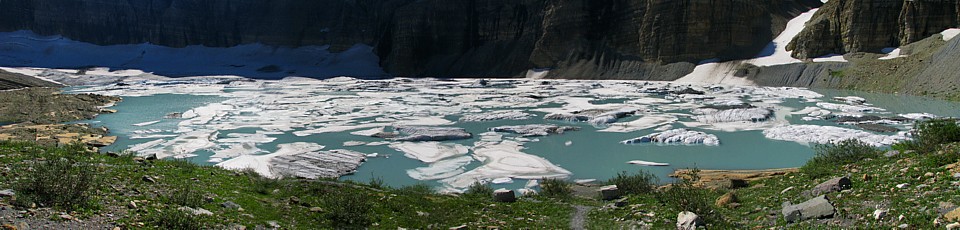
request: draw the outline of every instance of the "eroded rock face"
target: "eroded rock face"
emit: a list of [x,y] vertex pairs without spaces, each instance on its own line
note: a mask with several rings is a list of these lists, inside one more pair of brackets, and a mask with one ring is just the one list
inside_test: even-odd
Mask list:
[[553,68],[548,77],[581,78],[587,77],[673,80],[693,70],[693,63],[712,58],[729,59],[750,57],[756,54],[780,32],[789,19],[822,3],[816,0],[769,1],[765,0],[680,1],[672,0],[486,0],[460,1],[434,0],[327,0],[307,1],[285,0],[227,0],[205,1],[170,0],[144,1],[77,0],[0,0],[0,31],[31,30],[44,35],[60,34],[72,39],[100,44],[129,44],[148,43],[178,47],[200,45],[221,47],[252,43],[286,46],[329,45],[332,52],[342,51],[358,43],[372,45],[387,73],[402,76],[510,77],[520,75],[530,68]]
[[788,46],[787,50],[794,50],[793,56],[797,58],[810,58],[822,56],[829,54],[842,54],[850,52],[877,52],[886,47],[895,47],[918,41],[949,28],[960,26],[960,15],[958,11],[960,4],[957,0],[926,0],[904,1],[872,0],[847,0],[845,1],[830,1],[821,7],[804,29]]

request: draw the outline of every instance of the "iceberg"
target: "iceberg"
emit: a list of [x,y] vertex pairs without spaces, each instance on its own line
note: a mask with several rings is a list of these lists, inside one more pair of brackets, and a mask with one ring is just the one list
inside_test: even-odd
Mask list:
[[533,116],[532,114],[522,112],[518,111],[496,111],[480,114],[476,114],[466,115],[460,118],[460,121],[471,122],[487,121],[500,120],[522,120],[527,119]]
[[638,160],[632,160],[634,161],[629,161],[626,163],[630,164],[648,166],[668,166],[671,164],[667,163],[662,163],[646,161]]
[[821,144],[834,143],[845,140],[852,139],[859,140],[870,145],[879,147],[893,144],[899,141],[907,139],[907,137],[900,135],[881,135],[859,130],[830,126],[808,125],[787,125],[775,127],[762,132],[767,139],[790,141],[801,143],[814,143]]
[[419,160],[426,163],[430,163],[437,162],[443,159],[467,154],[470,150],[465,146],[458,144],[443,143],[431,141],[429,142],[402,142],[390,144],[390,147],[406,154],[404,155],[410,158]]
[[513,133],[520,134],[524,137],[537,136],[547,136],[553,134],[561,134],[567,131],[575,131],[580,129],[578,127],[568,126],[562,126],[543,124],[533,124],[529,125],[507,126],[494,127],[489,129],[490,131],[501,132]]
[[436,141],[455,140],[468,139],[473,136],[463,128],[449,127],[398,127],[397,129],[401,134],[405,134],[406,136],[393,138],[390,140],[399,141]]
[[512,141],[503,141],[498,143],[479,142],[473,149],[475,158],[483,162],[481,166],[456,176],[441,180],[442,183],[454,188],[465,188],[477,181],[487,181],[499,178],[528,179],[555,178],[567,178],[573,173],[551,163],[547,160],[541,157],[524,153],[519,150],[523,148],[520,143]]
[[685,129],[673,129],[644,136],[632,139],[621,141],[622,144],[660,143],[665,144],[684,144],[688,145],[699,144],[714,146],[719,145],[719,140],[715,135],[697,131],[692,131]]

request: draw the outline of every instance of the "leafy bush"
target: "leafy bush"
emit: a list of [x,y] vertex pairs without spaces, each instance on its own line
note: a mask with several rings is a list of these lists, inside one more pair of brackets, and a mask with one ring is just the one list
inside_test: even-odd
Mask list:
[[469,186],[464,194],[468,196],[483,197],[487,197],[491,196],[492,193],[493,195],[494,189],[488,184],[478,182],[480,181],[475,181],[471,186]]
[[157,229],[180,230],[185,230],[208,229],[208,227],[202,216],[193,215],[184,211],[171,209],[167,210],[149,212],[144,218],[145,222]]
[[838,170],[840,166],[857,162],[864,159],[878,156],[879,150],[861,141],[853,139],[849,139],[837,143],[825,144],[815,146],[816,155],[800,168],[800,171],[813,178],[819,178],[829,175]]
[[613,185],[616,185],[619,190],[622,194],[645,194],[653,192],[656,187],[657,181],[657,177],[649,172],[641,171],[635,174],[629,174],[625,171],[622,171],[606,183]]
[[92,203],[98,184],[98,173],[95,165],[86,161],[83,157],[62,158],[54,156],[48,156],[56,158],[38,161],[30,164],[31,167],[23,177],[15,182],[14,189],[18,194],[17,205],[28,206],[33,202],[42,207],[57,207],[69,210],[92,207]]
[[571,183],[565,180],[561,179],[547,178],[543,178],[540,183],[541,190],[540,194],[547,197],[560,198],[566,198],[570,196],[573,192]]
[[414,195],[426,195],[433,194],[435,193],[432,187],[426,184],[420,183],[419,183],[412,185],[404,186],[398,189],[397,188],[397,192],[401,194]]
[[183,185],[171,189],[171,193],[166,197],[166,203],[189,207],[200,207],[204,202],[204,198],[202,193],[196,190],[191,186],[187,185]]
[[251,189],[255,192],[263,195],[267,195],[273,193],[273,191],[278,189],[282,187],[285,181],[281,178],[271,178],[265,177],[256,172],[251,169],[247,169],[242,172],[242,174],[247,176],[248,180],[252,183]]
[[366,228],[373,222],[372,215],[372,203],[367,195],[362,193],[340,191],[336,191],[329,194],[324,197],[324,207],[328,209],[323,215],[336,229],[362,229]]
[[369,182],[368,184],[371,188],[380,189],[386,188],[384,181],[381,177],[371,177]]
[[911,133],[913,140],[903,142],[899,145],[907,149],[913,149],[925,153],[929,153],[935,151],[943,144],[956,142],[960,142],[960,127],[954,119],[932,119],[930,120],[918,121],[915,125],[914,129]]
[[672,208],[675,212],[690,211],[702,217],[708,225],[722,229],[727,229],[729,224],[719,212],[714,208],[714,200],[718,197],[716,193],[710,190],[694,186],[694,182],[699,181],[699,169],[694,168],[686,177],[680,179],[668,188],[655,193],[656,200],[663,205]]

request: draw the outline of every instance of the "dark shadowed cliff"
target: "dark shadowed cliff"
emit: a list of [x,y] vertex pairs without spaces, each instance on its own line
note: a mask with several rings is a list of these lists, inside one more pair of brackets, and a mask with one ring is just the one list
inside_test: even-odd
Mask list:
[[879,52],[882,48],[891,47],[897,47],[921,40],[946,29],[960,26],[960,1],[954,0],[831,0],[819,9],[807,26],[789,45],[787,49],[794,50],[793,56],[799,58],[809,58],[832,54],[841,54],[853,52]]
[[735,59],[754,56],[781,30],[789,19],[821,3],[817,0],[433,0],[204,0],[154,0],[132,1],[100,0],[2,0],[0,4],[0,31],[30,30],[43,35],[59,34],[77,40],[99,44],[116,44],[149,43],[177,47],[199,45],[223,47],[249,43],[261,43],[280,46],[329,45],[334,52],[362,43],[373,46],[386,72],[400,76],[502,77],[518,76],[530,68],[554,68],[549,77],[583,78],[674,79],[690,71],[696,62],[707,59]]

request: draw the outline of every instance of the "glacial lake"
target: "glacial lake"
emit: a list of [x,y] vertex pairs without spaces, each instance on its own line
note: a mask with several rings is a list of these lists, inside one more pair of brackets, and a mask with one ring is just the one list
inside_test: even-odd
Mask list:
[[[818,140],[784,140],[766,136],[767,130],[807,125],[811,127],[838,127],[869,140],[892,140],[903,137],[911,122],[878,122],[902,130],[898,133],[878,133],[864,130],[850,124],[839,124],[830,116],[941,116],[960,117],[960,103],[910,96],[868,93],[855,91],[783,88],[691,86],[666,82],[575,81],[491,81],[488,86],[478,85],[476,80],[445,81],[435,80],[405,80],[359,81],[344,79],[324,81],[298,79],[278,81],[234,82],[227,84],[180,84],[144,82],[131,86],[93,86],[71,88],[72,92],[92,92],[123,96],[124,100],[112,107],[117,113],[103,114],[88,122],[109,127],[112,135],[119,136],[118,141],[103,151],[118,151],[132,148],[164,157],[183,158],[199,164],[213,165],[241,155],[261,155],[276,152],[279,145],[289,143],[314,143],[324,146],[323,150],[344,149],[372,155],[353,174],[342,176],[341,180],[368,181],[372,178],[380,178],[391,187],[424,183],[440,189],[459,189],[440,178],[456,176],[484,166],[485,160],[478,158],[433,169],[449,171],[449,175],[425,180],[414,179],[410,170],[444,162],[427,163],[407,156],[393,146],[397,142],[352,132],[383,126],[388,128],[401,125],[459,127],[474,135],[469,139],[439,142],[471,148],[470,152],[458,156],[472,156],[472,149],[486,136],[497,135],[502,141],[523,144],[519,152],[539,157],[569,172],[568,178],[606,180],[622,171],[633,172],[644,170],[654,173],[663,181],[670,181],[667,175],[676,169],[697,167],[703,169],[768,169],[800,166],[815,153],[810,146]],[[661,143],[623,144],[619,142],[666,130],[679,128],[711,134],[721,141],[719,145]],[[770,109],[769,118],[763,121],[727,121],[712,123],[702,120],[714,110],[701,110],[705,105],[748,105]],[[636,112],[608,124],[598,124],[544,119],[549,114],[608,108],[625,108],[635,108]],[[577,127],[581,129],[547,136],[521,137],[516,134],[490,132],[493,126],[548,124]],[[526,113],[529,117],[519,120],[461,121],[461,117],[505,110]],[[519,169],[512,181],[493,186],[514,189],[523,188],[528,181],[520,177],[539,175],[536,166],[529,172]],[[164,118],[172,113],[191,114],[191,110],[202,116],[204,110],[211,115],[201,121],[188,118]],[[707,94],[694,96],[663,92],[691,88]],[[626,163],[635,160],[666,163],[670,166],[645,166]],[[636,120],[657,115],[669,118],[648,124]],[[832,98],[854,96],[867,100],[865,104]],[[482,180],[489,181],[502,177],[493,175]],[[806,114],[805,110],[830,111]],[[622,127],[620,131],[611,131],[610,127]],[[809,131],[805,135],[820,135]]]

